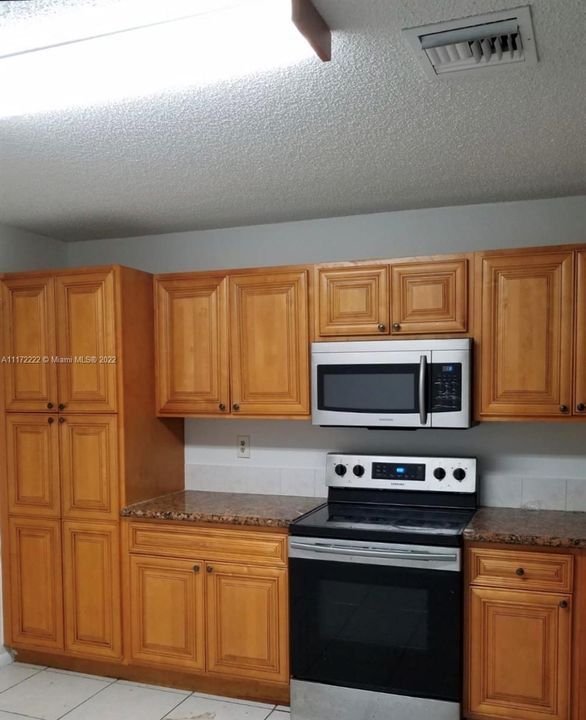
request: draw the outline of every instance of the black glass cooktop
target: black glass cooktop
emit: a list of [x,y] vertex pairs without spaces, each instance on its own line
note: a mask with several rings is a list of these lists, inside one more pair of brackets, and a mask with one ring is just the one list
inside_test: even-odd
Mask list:
[[377,504],[362,504],[330,502],[312,511],[294,522],[290,529],[291,534],[318,537],[335,537],[349,539],[375,539],[383,541],[443,545],[460,545],[462,532],[476,511],[467,509],[411,507]]

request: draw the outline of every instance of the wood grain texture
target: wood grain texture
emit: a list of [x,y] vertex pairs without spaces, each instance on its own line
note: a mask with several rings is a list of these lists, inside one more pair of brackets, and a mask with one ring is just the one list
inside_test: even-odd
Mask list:
[[575,386],[574,413],[581,417],[586,417],[586,250],[577,253],[577,284],[576,307],[576,349],[574,361],[575,375]]
[[6,483],[9,513],[30,516],[59,517],[61,512],[58,431],[57,415],[49,415],[30,413],[25,414],[7,413],[5,424],[6,456]]
[[105,523],[73,521],[64,521],[63,527],[64,606],[65,610],[66,650],[71,653],[91,657],[122,658],[122,648],[119,523]]
[[[54,280],[49,276],[17,277],[3,279],[1,291],[2,304],[1,355],[12,360],[3,363],[1,367],[3,377],[5,409],[10,412],[47,411],[58,408],[57,365],[50,361],[56,354],[54,303]],[[47,363],[43,358],[50,358]]]
[[61,539],[60,524],[59,520],[16,518],[10,518],[8,522],[9,534],[9,574],[10,582],[5,597],[11,604],[11,645],[17,647],[63,649],[63,604],[61,558]]

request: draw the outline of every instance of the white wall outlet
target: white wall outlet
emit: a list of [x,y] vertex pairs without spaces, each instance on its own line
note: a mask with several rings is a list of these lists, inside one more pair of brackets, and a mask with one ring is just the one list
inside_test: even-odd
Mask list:
[[237,454],[239,458],[250,458],[250,436],[244,435],[238,435],[237,438]]

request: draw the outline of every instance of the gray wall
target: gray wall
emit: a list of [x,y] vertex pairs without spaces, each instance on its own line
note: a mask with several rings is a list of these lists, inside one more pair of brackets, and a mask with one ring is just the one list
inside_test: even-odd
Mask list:
[[[382,432],[317,428],[303,422],[194,420],[186,422],[186,461],[189,486],[194,488],[308,494],[325,493],[323,476],[324,452],[331,450],[478,455],[480,463],[485,504],[586,510],[586,425],[565,426],[541,424],[484,424],[469,431]],[[68,259],[71,265],[118,262],[157,272],[400,256],[522,246],[586,242],[586,196],[555,199],[409,211],[239,228],[70,244]],[[251,435],[251,459],[236,459],[236,439],[239,434]]]

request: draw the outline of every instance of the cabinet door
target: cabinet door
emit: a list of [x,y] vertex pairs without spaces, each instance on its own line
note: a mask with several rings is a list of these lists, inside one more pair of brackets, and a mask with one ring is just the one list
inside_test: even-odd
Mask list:
[[39,648],[63,649],[63,614],[60,521],[56,520],[10,518],[8,522],[9,532],[9,542],[11,622],[11,644],[27,648]]
[[286,682],[289,676],[288,665],[288,638],[287,585],[286,570],[215,563],[207,566],[208,650],[208,672],[254,679]]
[[25,414],[11,414],[5,415],[8,513],[32,516],[59,517],[60,511],[59,447],[58,442],[57,415]]
[[122,655],[119,527],[117,523],[88,523],[65,521],[63,525],[63,558],[66,649],[71,653],[94,657],[118,658]]
[[466,259],[449,261],[433,261],[391,265],[391,276],[392,300],[391,306],[392,320],[392,334],[403,335],[413,334],[460,333],[466,332],[468,328],[468,264]]
[[327,268],[317,268],[318,301],[316,334],[321,337],[344,336],[385,335],[389,333],[388,265]]
[[116,412],[117,350],[115,313],[114,272],[72,274],[56,277],[57,332],[59,403],[70,412]]
[[577,326],[576,346],[575,369],[576,374],[575,383],[575,397],[574,412],[578,415],[586,416],[586,250],[577,254],[578,272],[577,301]]
[[219,414],[229,411],[229,383],[227,293],[227,279],[218,277],[190,277],[179,279],[156,279],[156,348],[158,408],[161,413],[178,414]]
[[309,349],[307,303],[307,272],[280,273],[230,277],[231,372],[232,376],[232,412],[251,415],[308,415],[310,411],[309,400]]
[[117,415],[67,415],[59,417],[62,499],[63,517],[68,518],[103,519],[115,519],[119,516],[118,444]]
[[518,718],[522,720],[568,720],[569,714],[571,635],[571,597],[565,595],[489,589],[474,587],[470,591],[469,637],[470,649],[468,674],[469,712],[472,717],[489,717]]
[[482,290],[481,372],[480,415],[531,417],[563,416],[572,410],[572,358],[574,287],[573,253],[555,253],[520,253],[498,256],[481,256],[480,263]]
[[2,282],[2,345],[5,405],[7,411],[47,411],[57,406],[57,370],[53,360],[55,353],[54,288],[52,279],[45,277],[29,277],[18,279],[9,279]]
[[204,564],[200,562],[130,555],[131,656],[134,661],[158,666],[192,670],[205,670],[205,660]]

